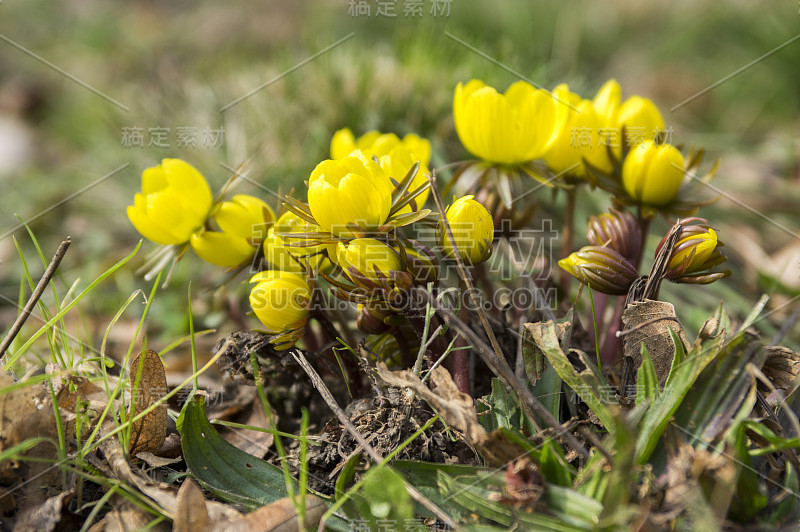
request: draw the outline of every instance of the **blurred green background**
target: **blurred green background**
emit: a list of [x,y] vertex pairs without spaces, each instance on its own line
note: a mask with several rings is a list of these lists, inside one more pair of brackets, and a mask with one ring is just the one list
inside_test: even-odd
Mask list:
[[[711,159],[723,159],[715,185],[731,196],[702,211],[726,242],[734,277],[708,288],[665,287],[663,299],[692,303],[677,310],[694,330],[721,299],[735,315],[745,314],[762,292],[771,293],[768,333],[774,332],[792,314],[800,287],[798,141],[800,94],[800,47],[797,2],[734,1],[502,2],[422,0],[420,16],[405,16],[413,1],[382,2],[395,7],[396,18],[379,15],[379,2],[369,2],[370,16],[350,14],[358,1],[186,2],[71,0],[62,2],[4,0],[0,5],[0,287],[3,330],[15,317],[22,268],[11,236],[17,237],[37,279],[41,271],[29,240],[15,215],[29,222],[48,256],[65,235],[74,241],[59,273],[68,287],[79,276],[83,286],[132,250],[139,237],[124,213],[139,187],[141,171],[167,157],[182,157],[201,170],[215,189],[223,185],[234,167],[246,163],[252,183],[243,183],[236,192],[257,194],[277,205],[275,192],[301,186],[317,163],[327,157],[331,133],[340,128],[418,133],[433,141],[433,167],[467,157],[454,131],[450,104],[455,84],[476,77],[503,90],[521,75],[549,89],[565,81],[575,91],[590,98],[606,79],[615,77],[626,95],[640,94],[656,101],[673,132],[673,143],[706,147]],[[251,321],[225,321],[247,287],[233,285],[225,297],[213,293],[226,274],[190,255],[179,265],[170,287],[159,299],[147,327],[150,335],[165,342],[186,333],[186,286],[192,280],[197,327],[220,327],[221,334]],[[155,245],[146,241],[138,257],[89,299],[76,326],[90,343],[98,344],[112,314],[137,289],[152,286],[133,272]],[[579,221],[608,206],[606,195],[581,195]],[[784,47],[676,110],[670,109],[780,46]],[[125,147],[124,128],[143,128],[144,147]],[[197,148],[178,146],[179,128],[195,128]],[[205,146],[203,131],[224,128],[223,146]],[[165,147],[150,145],[150,128],[170,128]],[[114,336],[122,346],[132,335],[132,328],[119,325]],[[340,40],[339,45],[281,77],[288,70]],[[221,112],[224,107],[270,81],[269,85]],[[668,226],[663,219],[653,226],[657,233]],[[139,308],[125,314],[135,320]]]

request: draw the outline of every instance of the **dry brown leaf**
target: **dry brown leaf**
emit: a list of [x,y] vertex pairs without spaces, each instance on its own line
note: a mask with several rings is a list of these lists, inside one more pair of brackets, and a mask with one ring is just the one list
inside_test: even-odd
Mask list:
[[431,377],[435,390],[429,389],[411,370],[390,371],[384,363],[378,363],[378,372],[381,378],[390,385],[410,388],[426,400],[433,404],[444,420],[447,425],[462,432],[469,443],[479,447],[487,440],[487,432],[478,422],[476,413],[472,398],[458,390],[449,372],[444,368],[438,367],[433,370]]
[[[101,444],[101,449],[106,458],[105,462],[111,469],[114,476],[134,486],[160,506],[165,514],[171,517],[175,515],[177,510],[177,490],[168,486],[157,484],[133,471],[125,458],[122,448],[116,436],[104,440]],[[213,520],[230,520],[239,518],[242,514],[230,506],[216,502],[210,501],[206,504],[209,515]],[[100,433],[103,437],[114,426],[109,422]]]
[[56,394],[58,404],[61,409],[75,412],[77,399],[79,399],[90,402],[90,409],[94,403],[104,409],[107,402],[107,396],[104,390],[85,378],[72,375],[70,375],[63,379],[57,379]]
[[649,300],[635,302],[629,305],[625,310],[622,317],[623,327],[623,343],[624,355],[632,357],[637,370],[642,363],[641,346],[643,342],[653,362],[658,379],[659,385],[663,387],[669,373],[674,356],[674,346],[670,335],[669,328],[678,334],[687,352],[691,345],[687,336],[677,318],[674,307],[671,303]]
[[74,495],[74,491],[71,490],[62,492],[55,496],[49,498],[36,507],[25,511],[21,512],[14,527],[14,532],[50,532],[56,530],[64,530],[68,529],[72,526],[79,525],[73,514],[69,513],[67,506]]
[[[0,395],[0,453],[33,437],[47,437],[57,442],[57,434],[52,405],[42,386],[25,386]],[[14,487],[3,494],[3,506],[12,508],[19,505],[19,515],[28,511],[34,511],[50,497],[64,490],[61,472],[44,461],[38,462],[14,459],[9,459],[0,463],[0,484]],[[26,452],[26,456],[52,460],[54,450],[51,443],[42,442]],[[14,378],[0,371],[0,388],[5,388],[15,384]],[[25,480],[35,476],[36,482],[20,485],[20,481]]]
[[177,504],[173,524],[173,532],[206,532],[209,528],[211,524],[207,509],[205,497],[202,492],[193,479],[187,478],[183,483],[180,488],[177,495]]
[[127,532],[141,530],[153,530],[157,532],[168,532],[170,529],[167,523],[159,523],[152,527],[147,526],[157,517],[135,505],[121,496],[114,496],[111,500],[112,509],[97,523],[90,528],[88,532]]
[[485,458],[486,462],[489,467],[500,467],[516,460],[525,455],[526,451],[520,447],[517,443],[513,442],[507,437],[505,433],[499,430],[494,430],[489,432],[485,441],[480,444],[476,445],[481,455]]
[[789,396],[797,387],[800,382],[800,354],[796,353],[788,348],[780,346],[766,346],[767,357],[761,372],[771,381],[775,388],[783,391],[785,396]]
[[[132,387],[131,393],[135,398],[135,403],[130,406],[129,413],[131,417],[136,416],[151,406],[167,393],[166,375],[160,356],[154,351],[147,349],[131,361],[130,372]],[[130,454],[135,455],[140,452],[147,452],[154,453],[158,451],[166,439],[168,418],[166,402],[151,411],[139,420],[133,423],[129,447]]]
[[312,495],[306,495],[306,519],[302,527],[298,527],[298,516],[290,498],[286,497],[264,506],[236,521],[225,523],[217,523],[213,530],[221,532],[295,532],[299,530],[311,530],[316,529],[322,516],[328,508],[321,499]]

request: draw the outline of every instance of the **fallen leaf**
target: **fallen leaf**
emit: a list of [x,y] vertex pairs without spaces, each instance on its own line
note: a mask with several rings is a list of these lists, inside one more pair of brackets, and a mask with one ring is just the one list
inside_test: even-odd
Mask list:
[[[764,374],[772,383],[776,389],[782,390],[787,398],[795,390],[800,382],[800,354],[796,353],[788,348],[780,346],[766,346],[767,357],[762,370]],[[765,393],[769,390],[763,390]]]
[[637,371],[642,362],[641,345],[645,345],[652,360],[658,380],[659,385],[663,387],[671,368],[675,349],[670,334],[670,329],[676,333],[682,342],[684,349],[688,351],[691,345],[687,336],[677,318],[674,307],[671,303],[651,300],[631,303],[625,310],[622,317],[623,326],[623,345],[624,355],[632,357]]
[[126,499],[120,496],[115,496],[110,500],[112,509],[97,523],[90,528],[88,532],[125,532],[143,530],[153,530],[157,532],[168,532],[170,529],[167,523],[157,523],[154,527],[149,524],[158,517],[135,505]]
[[73,490],[62,492],[55,496],[49,498],[34,508],[30,508],[26,511],[21,512],[14,527],[14,532],[51,532],[57,530],[65,530],[71,527],[79,524],[74,515],[69,512],[67,507],[69,502],[75,494]]
[[431,377],[435,390],[429,389],[411,370],[390,371],[384,363],[378,363],[378,372],[381,378],[390,385],[409,388],[434,405],[447,425],[462,432],[469,443],[480,447],[487,439],[487,432],[479,423],[472,398],[467,394],[460,392],[456,386],[449,372],[441,366],[433,369]]
[[205,532],[209,529],[211,522],[209,517],[205,498],[201,490],[193,479],[187,478],[183,483],[178,491],[177,498],[177,504],[173,524],[173,532]]
[[298,516],[290,498],[282,498],[260,508],[246,515],[240,519],[226,523],[217,523],[214,529],[215,531],[236,532],[294,532],[298,530],[309,530],[316,529],[322,516],[328,508],[322,500],[312,495],[306,495],[306,515],[305,522],[299,528]]
[[[129,416],[134,417],[150,407],[166,394],[167,390],[166,374],[160,356],[154,351],[148,349],[139,355],[131,362],[130,371],[132,386],[131,395],[135,397],[135,402],[130,405]],[[140,452],[146,452],[155,453],[160,449],[166,437],[168,417],[166,403],[162,403],[139,420],[133,423],[129,445],[129,452],[133,456]]]
[[[105,462],[110,468],[114,476],[136,487],[146,496],[153,500],[163,511],[167,515],[171,517],[177,513],[177,490],[171,487],[155,483],[132,470],[126,459],[121,445],[116,437],[111,437],[104,440],[101,444],[101,449],[105,457]],[[206,505],[210,517],[215,520],[230,520],[240,517],[241,513],[226,504],[210,501]],[[110,423],[101,430],[101,437],[114,427]]]

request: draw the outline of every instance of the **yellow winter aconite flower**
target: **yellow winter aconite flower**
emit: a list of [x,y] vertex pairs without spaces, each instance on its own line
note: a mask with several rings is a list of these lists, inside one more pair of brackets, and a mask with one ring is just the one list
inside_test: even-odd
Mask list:
[[201,229],[205,223],[212,205],[212,196],[208,184],[198,170],[181,159],[164,159],[161,165],[145,169],[142,175],[142,193],[135,194],[134,205],[127,208],[128,217],[136,229],[146,238],[159,244],[168,245],[182,244],[189,241],[191,235]]
[[557,136],[545,155],[544,160],[550,169],[557,173],[568,171],[570,175],[580,176],[585,175],[584,158],[595,166],[602,166],[607,159],[606,148],[601,144],[599,135],[601,126],[600,120],[591,101],[583,99],[578,95],[570,91],[566,84],[562,84],[553,89],[553,95],[557,102],[558,120]]
[[627,139],[631,144],[631,146],[635,146],[643,141],[654,140],[657,133],[665,130],[665,124],[662,115],[652,100],[635,95],[629,98],[621,105],[617,119],[619,127],[625,127]]
[[[325,248],[324,244],[306,245],[310,243],[305,237],[292,237],[291,234],[314,233],[322,231],[319,227],[301,218],[291,211],[286,211],[278,218],[265,241],[264,250],[265,257],[272,267],[277,269],[300,272],[306,270],[301,264],[310,263],[312,269],[316,269],[322,259]],[[287,253],[300,260],[300,264],[286,255]]]
[[[493,240],[494,227],[492,217],[484,206],[468,195],[458,199],[446,210],[446,217],[462,260],[468,264],[478,264],[486,260],[491,254],[491,244]],[[445,255],[452,257],[455,253],[453,246],[445,229],[440,222],[439,231],[439,242]]]
[[358,273],[370,280],[379,280],[380,277],[389,278],[392,271],[398,271],[402,269],[401,261],[396,251],[381,241],[371,238],[358,238],[347,243],[339,242],[337,246],[337,264],[351,276],[350,268],[354,268]]
[[[427,166],[430,160],[431,150],[430,142],[414,134],[409,134],[401,139],[393,133],[381,133],[375,130],[371,131],[356,139],[350,129],[344,128],[335,133],[331,142],[331,159],[340,159],[349,155],[356,150],[360,150],[367,158],[377,157],[381,168],[387,176],[396,182],[400,182],[416,162],[420,162],[420,167],[408,190],[410,193],[427,182],[430,171]],[[414,209],[409,205],[400,210],[398,214],[403,214],[417,210],[423,206],[428,196],[427,189],[414,200]]]
[[204,231],[191,234],[190,243],[196,254],[206,261],[219,266],[228,267],[238,266],[252,257],[255,250],[262,241],[267,229],[274,221],[275,217],[271,208],[261,199],[247,195],[236,195],[229,201],[225,201],[220,204],[213,217],[221,231]]
[[307,322],[311,297],[311,290],[303,275],[279,270],[269,270],[258,273],[251,278],[249,282],[257,284],[252,288],[249,299],[250,303],[258,319],[269,333],[277,335],[272,341],[278,350],[287,349],[293,346],[300,337]]
[[280,237],[276,236],[273,229],[270,229],[263,243],[263,249],[264,255],[271,269],[280,270],[289,272],[302,273],[305,269],[302,264],[298,261],[284,244],[284,240]]
[[621,88],[618,82],[614,79],[610,79],[600,88],[593,99],[593,105],[603,128],[616,127],[616,121],[619,110],[621,98]]
[[338,159],[348,156],[355,150],[361,150],[365,156],[370,157],[374,155],[380,158],[388,154],[399,145],[413,154],[416,160],[420,161],[422,165],[426,166],[430,163],[431,147],[429,141],[414,134],[407,134],[401,139],[393,133],[384,133],[374,130],[367,132],[356,140],[350,128],[343,128],[334,133],[330,147],[332,159]]
[[[623,145],[627,141],[632,148],[647,140],[655,140],[656,133],[665,130],[665,125],[662,115],[654,103],[649,99],[634,94],[622,103],[620,86],[615,79],[611,79],[606,82],[597,93],[593,100],[593,106],[600,120],[601,133],[604,138],[604,143],[612,148],[617,157],[621,156]],[[627,139],[623,139],[621,129],[624,125]],[[602,168],[608,170],[611,168]]]
[[[399,183],[407,174],[410,169],[417,161],[411,151],[399,144],[387,154],[379,157],[379,163],[383,171],[394,181]],[[430,171],[426,165],[420,161],[420,166],[415,176],[412,180],[407,192],[412,192],[429,182]],[[429,190],[427,189],[412,201],[414,209],[410,204],[399,210],[397,214],[403,214],[419,210],[425,203],[429,194]]]
[[622,179],[625,190],[631,198],[643,204],[655,206],[662,206],[671,202],[678,193],[684,178],[684,158],[676,148],[668,144],[657,145],[652,141],[645,141],[640,144],[629,153],[625,159],[622,170]]
[[595,290],[612,295],[622,295],[627,293],[631,285],[638,278],[638,273],[628,260],[615,250],[609,247],[593,246],[587,246],[558,261],[559,266],[575,277],[580,281]]
[[465,85],[459,83],[455,91],[453,106],[456,131],[464,147],[474,155],[488,162],[512,165],[531,161],[540,157],[545,153],[554,139],[557,119],[556,102],[548,91],[535,88],[522,80],[512,84],[503,95],[479,80],[472,80]]
[[710,264],[710,260],[715,253],[718,243],[717,235],[712,227],[698,231],[685,230],[680,239],[673,250],[668,267],[669,271],[678,272],[682,275],[687,275],[703,271],[720,263],[714,260],[714,264]]
[[317,165],[309,178],[308,203],[312,214],[321,229],[341,237],[351,237],[353,232],[346,226],[352,223],[366,230],[374,230],[385,222],[391,210],[392,193],[394,186],[389,178],[378,164],[366,157],[359,151],[355,151],[350,156],[336,160],[326,160]]

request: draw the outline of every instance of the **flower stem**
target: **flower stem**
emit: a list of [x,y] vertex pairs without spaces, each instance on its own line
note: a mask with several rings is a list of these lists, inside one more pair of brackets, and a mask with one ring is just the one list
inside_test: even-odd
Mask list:
[[[577,188],[573,188],[566,191],[564,222],[562,231],[560,259],[568,257],[572,251],[574,236],[574,219]],[[567,271],[562,268],[560,271],[560,281],[561,287],[565,294],[569,294],[569,289],[572,276]]]
[[[453,380],[461,393],[470,394],[470,382],[469,359],[470,350],[466,349],[457,349],[451,353],[452,361]],[[466,323],[468,322],[468,310],[466,302],[463,297],[458,314],[458,318]],[[468,346],[466,339],[462,335],[458,335],[454,344],[454,348],[464,348]],[[464,294],[468,288],[462,279],[459,279],[460,294]]]

